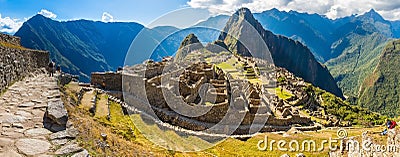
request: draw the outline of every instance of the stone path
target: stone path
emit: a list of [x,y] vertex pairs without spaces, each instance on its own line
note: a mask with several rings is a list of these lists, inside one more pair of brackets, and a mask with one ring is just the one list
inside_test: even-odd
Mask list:
[[55,103],[62,103],[61,98],[61,94],[57,85],[57,79],[42,74],[32,78],[27,78],[12,85],[0,98],[0,156],[48,156],[70,154],[77,153],[76,156],[86,156],[85,150],[76,145],[74,139],[78,132],[70,123],[68,128],[59,129],[63,131],[55,132],[54,133],[45,128],[44,119],[48,104]]

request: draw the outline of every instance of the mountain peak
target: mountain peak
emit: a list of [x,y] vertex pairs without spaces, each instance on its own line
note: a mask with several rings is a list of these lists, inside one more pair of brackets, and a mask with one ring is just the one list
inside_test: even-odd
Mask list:
[[371,8],[369,12],[367,13],[375,14],[379,14],[374,10],[376,9]]
[[199,50],[205,47],[203,47],[203,46],[198,39],[193,33],[191,33],[187,36],[186,36],[184,40],[182,41],[180,46],[176,53],[174,60],[175,61],[183,61],[188,54],[194,51]]
[[39,19],[51,19],[49,18],[48,18],[40,14],[36,14],[36,15],[30,18],[30,20]]
[[240,8],[228,21],[224,29],[219,36],[219,40],[224,41],[225,44],[230,52],[243,56],[247,56],[269,60],[272,56],[273,63],[279,67],[283,67],[296,75],[301,77],[305,80],[315,85],[340,97],[344,97],[341,91],[337,86],[333,78],[327,69],[317,62],[309,49],[303,45],[291,39],[282,36],[276,35],[269,31],[264,29],[260,23],[256,20],[248,8]]
[[383,17],[377,12],[373,9],[371,9],[371,10],[367,12],[360,16],[360,17],[365,18],[376,21],[385,21]]
[[235,15],[242,18],[246,19],[248,21],[253,21],[253,19],[255,20],[252,13],[251,12],[248,8],[243,7],[243,8],[238,9],[235,13],[234,15]]
[[201,43],[200,42],[195,34],[191,33],[190,34],[186,36],[184,40],[182,42],[179,48],[180,49],[186,46],[197,43]]

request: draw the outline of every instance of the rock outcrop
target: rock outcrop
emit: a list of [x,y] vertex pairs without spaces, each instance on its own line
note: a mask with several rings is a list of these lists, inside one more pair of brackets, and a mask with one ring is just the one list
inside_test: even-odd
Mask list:
[[175,61],[182,61],[187,55],[193,51],[198,50],[204,48],[203,46],[198,39],[193,33],[192,33],[185,37],[185,38],[182,42],[177,52],[176,53],[175,57]]

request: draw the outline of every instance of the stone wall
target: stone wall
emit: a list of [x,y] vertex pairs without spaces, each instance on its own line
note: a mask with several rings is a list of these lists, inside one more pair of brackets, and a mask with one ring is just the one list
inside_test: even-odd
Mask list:
[[20,39],[9,35],[1,34],[0,32],[0,42],[5,42],[16,46],[11,46],[7,47],[0,44],[0,91],[4,90],[14,82],[20,80],[26,76],[40,68],[46,68],[49,61],[49,53],[45,51],[42,51],[27,49],[24,48],[19,45]]
[[18,37],[13,36],[5,34],[0,33],[0,42],[11,43],[9,44],[16,45],[20,45],[20,38]]
[[122,91],[122,73],[120,72],[97,72],[91,74],[91,84],[95,86],[106,90],[121,91]]

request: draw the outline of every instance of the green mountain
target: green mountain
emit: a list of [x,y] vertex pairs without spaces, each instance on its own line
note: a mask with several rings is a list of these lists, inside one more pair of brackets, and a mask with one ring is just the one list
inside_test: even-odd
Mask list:
[[399,72],[397,68],[400,67],[400,40],[396,40],[388,43],[385,47],[379,59],[376,67],[372,74],[371,74],[365,79],[361,88],[358,102],[362,106],[389,116],[400,116],[400,103],[399,105],[400,97],[400,80],[398,77]]
[[84,20],[72,21],[64,22],[54,21],[41,15],[36,15],[23,24],[23,26],[14,35],[21,37],[21,44],[28,48],[46,50],[50,52],[51,59],[60,65],[63,71],[80,76],[80,80],[85,81],[89,81],[90,73],[96,71],[103,71],[116,70],[118,67],[123,65],[125,56],[129,48],[130,44],[138,32],[145,28],[141,25],[136,23],[110,23],[96,22]]
[[[359,91],[364,79],[371,74],[378,63],[379,57],[387,42],[396,36],[396,30],[390,22],[385,20],[377,13],[373,9],[371,11],[359,16],[349,18],[347,22],[343,19],[341,19],[347,23],[337,29],[335,33],[338,37],[337,41],[332,44],[332,49],[331,53],[339,56],[330,60],[325,63],[333,75],[339,86],[347,96],[354,97],[360,94]],[[338,36],[343,33],[342,37]]]
[[366,76],[372,73],[377,64],[381,53],[386,43],[389,39],[383,35],[377,32],[366,35],[360,34],[355,32],[350,34],[338,42],[336,46],[340,48],[342,44],[345,44],[342,54],[336,58],[332,59],[325,63],[337,82],[339,86],[344,92],[345,95],[350,96],[357,96],[361,85]]
[[[305,46],[299,42],[293,40],[283,36],[276,35],[269,31],[265,30],[262,26],[253,16],[249,9],[245,8],[241,8],[229,19],[224,29],[219,38],[219,40],[223,40],[231,52],[245,56],[250,56],[262,58],[270,52],[275,65],[282,67],[316,86],[321,88],[338,96],[339,97],[343,97],[342,91],[338,87],[335,81],[329,72],[327,68],[320,64],[314,57],[310,50]],[[260,35],[261,40],[257,40],[257,35]]]

